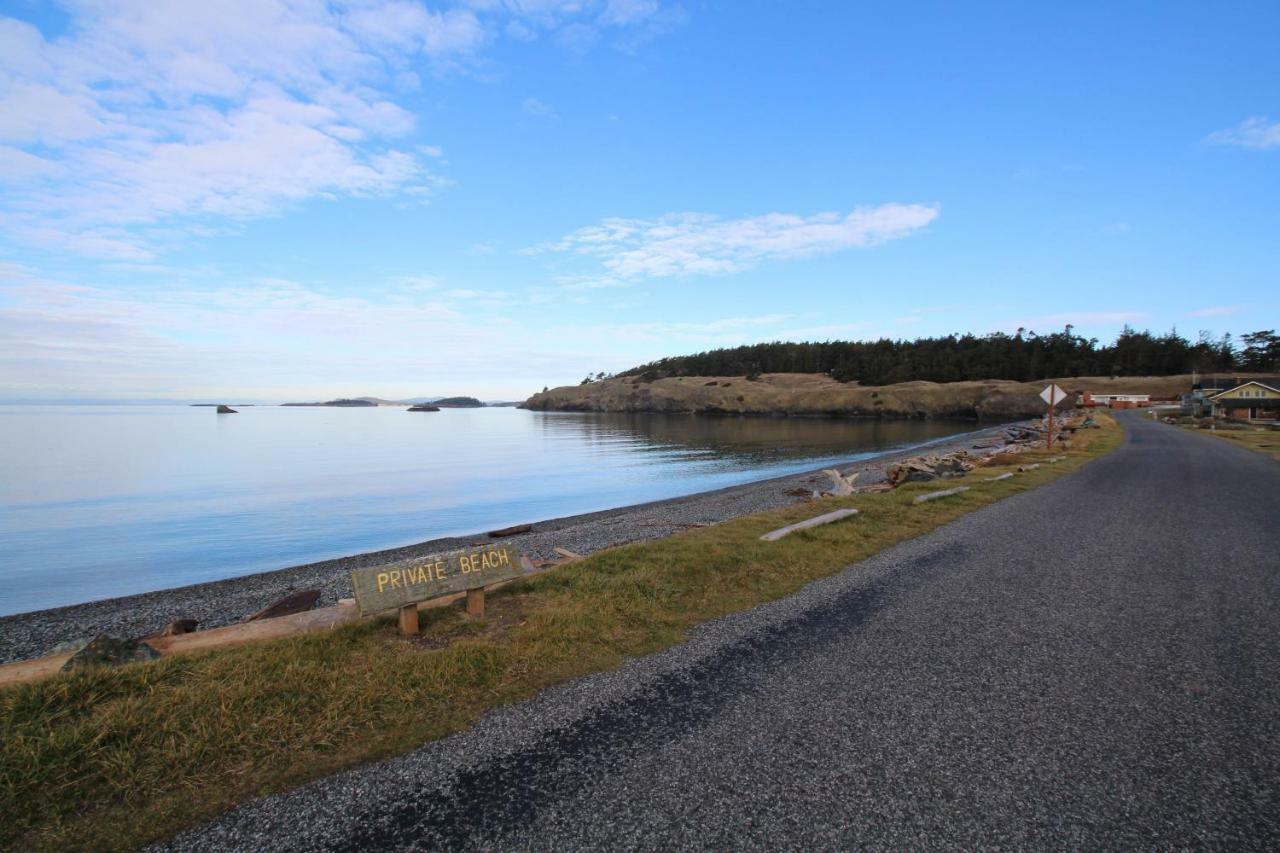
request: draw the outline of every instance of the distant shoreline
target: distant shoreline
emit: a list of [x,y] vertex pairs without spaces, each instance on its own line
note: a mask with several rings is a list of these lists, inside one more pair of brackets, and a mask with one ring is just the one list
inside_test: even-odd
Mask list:
[[[321,589],[320,607],[350,596],[350,572],[354,569],[491,541],[484,530],[470,535],[437,538],[402,547],[361,553],[311,563],[208,582],[0,617],[0,663],[46,655],[58,644],[104,634],[138,638],[158,631],[174,618],[198,618],[202,629],[233,623],[290,592],[305,589]],[[501,541],[516,545],[533,558],[554,558],[557,545],[584,554],[623,544],[662,538],[697,524],[712,524],[794,503],[798,498],[787,493],[798,488],[820,491],[829,483],[818,468],[799,473],[769,478],[713,490],[551,519],[532,520],[533,531]],[[837,465],[842,471],[858,470],[860,485],[878,482],[891,462],[919,454],[924,447],[932,451],[970,447],[975,442],[1001,435],[1008,422]]]

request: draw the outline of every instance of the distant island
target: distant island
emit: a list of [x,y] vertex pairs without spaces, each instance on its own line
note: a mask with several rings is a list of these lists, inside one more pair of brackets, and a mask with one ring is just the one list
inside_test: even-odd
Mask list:
[[[342,407],[346,408],[387,406],[402,407],[415,407],[410,410],[431,411],[431,408],[416,408],[420,407],[455,408],[510,407],[521,405],[517,402],[505,401],[484,402],[471,396],[433,397],[416,397],[397,400],[368,396],[351,398],[342,398],[320,402],[290,402],[279,404],[286,407]],[[196,405],[217,405],[215,404],[192,404]]]
[[283,403],[282,406],[289,407],[375,407],[381,404],[379,402],[366,398],[342,398],[323,402],[303,402]]

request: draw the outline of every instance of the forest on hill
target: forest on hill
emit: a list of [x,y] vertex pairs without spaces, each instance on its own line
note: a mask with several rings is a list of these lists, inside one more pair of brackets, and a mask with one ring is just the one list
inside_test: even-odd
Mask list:
[[[1201,372],[1280,372],[1280,338],[1273,329],[1242,335],[1238,342],[1229,334],[1202,332],[1194,343],[1174,330],[1160,335],[1127,327],[1109,344],[1077,335],[1069,324],[1060,332],[1042,335],[1020,329],[1016,334],[961,335],[903,340],[801,342],[775,342],[712,350],[692,355],[664,358],[617,374],[647,381],[674,376],[757,376],[763,373],[822,373],[841,381],[856,381],[872,386],[919,380],[938,382],[996,379],[1024,381],[1071,376],[1160,376]],[[604,373],[587,376],[583,383],[606,378]]]

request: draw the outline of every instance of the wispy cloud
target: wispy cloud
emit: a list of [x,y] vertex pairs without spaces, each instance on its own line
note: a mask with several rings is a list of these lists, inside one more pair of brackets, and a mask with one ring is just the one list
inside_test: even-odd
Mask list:
[[97,256],[137,260],[153,256],[160,226],[206,219],[240,220],[270,214],[289,204],[318,196],[429,193],[433,179],[416,153],[390,144],[413,129],[416,119],[382,92],[392,87],[390,72],[421,58],[448,63],[467,56],[484,41],[484,30],[469,9],[435,13],[414,2],[368,2],[343,11],[325,4],[243,1],[180,5],[122,0],[74,6],[74,23],[66,35],[48,41],[34,26],[0,18],[0,140],[28,156],[4,158],[8,186],[2,208],[20,237]]
[[286,279],[266,278],[220,288],[196,287],[180,283],[132,294],[45,278],[14,264],[0,267],[0,396],[39,396],[50,392],[104,396],[154,394],[276,396],[309,391],[320,394],[385,392],[407,396],[475,378],[480,389],[492,384],[495,359],[504,365],[502,385],[539,387],[565,363],[587,363],[592,357],[585,347],[575,353],[544,342],[518,318],[496,310],[503,294],[479,291],[407,291],[394,282],[353,296]]
[[1211,306],[1189,311],[1187,316],[1196,317],[1211,317],[1228,316],[1236,314],[1241,311],[1241,306]]
[[1262,150],[1280,147],[1280,121],[1272,121],[1266,117],[1258,115],[1245,119],[1239,125],[1212,133],[1206,139],[1209,143]]
[[522,110],[529,115],[541,118],[556,118],[557,114],[554,109],[542,101],[535,97],[527,97],[522,103]]
[[605,324],[597,324],[588,330],[578,329],[575,333],[602,342],[630,344],[645,343],[668,345],[673,342],[700,347],[732,345],[774,336],[780,324],[790,319],[788,314],[768,314],[764,315],[738,316],[702,321],[663,321]]
[[761,216],[726,220],[712,215],[692,213],[669,214],[653,220],[612,218],[573,232],[559,241],[530,251],[580,254],[597,259],[609,275],[603,281],[738,272],[768,261],[799,258],[876,245],[918,232],[939,216],[938,205],[894,204],[857,208],[847,214],[831,212],[808,216],[774,213]]
[[510,21],[528,21],[549,30],[613,15],[618,25],[641,26],[643,9],[611,11],[603,2],[477,2],[437,11],[413,0],[364,0],[341,4],[294,0],[223,0],[201,3],[158,3],[147,0],[106,0],[69,5],[71,21],[64,34],[49,39],[30,24],[0,15],[0,213],[9,234],[30,243],[110,259],[146,262],[168,242],[280,211],[309,199],[357,196],[424,198],[439,186],[440,148],[411,142],[418,119],[398,102],[420,83],[419,70],[441,73],[470,67]]
[[520,41],[532,41],[551,33],[555,41],[570,54],[582,55],[604,41],[625,52],[631,52],[646,42],[680,26],[687,20],[687,14],[680,4],[650,0],[470,0],[469,7],[484,12],[502,11],[510,16],[504,27],[506,35]]

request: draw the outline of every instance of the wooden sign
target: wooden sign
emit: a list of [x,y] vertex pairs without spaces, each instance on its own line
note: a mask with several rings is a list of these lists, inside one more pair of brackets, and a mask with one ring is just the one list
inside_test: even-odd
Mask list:
[[356,601],[361,615],[401,608],[437,597],[465,590],[481,589],[485,586],[520,576],[526,572],[518,549],[511,545],[493,545],[422,557],[355,570],[351,575]]

